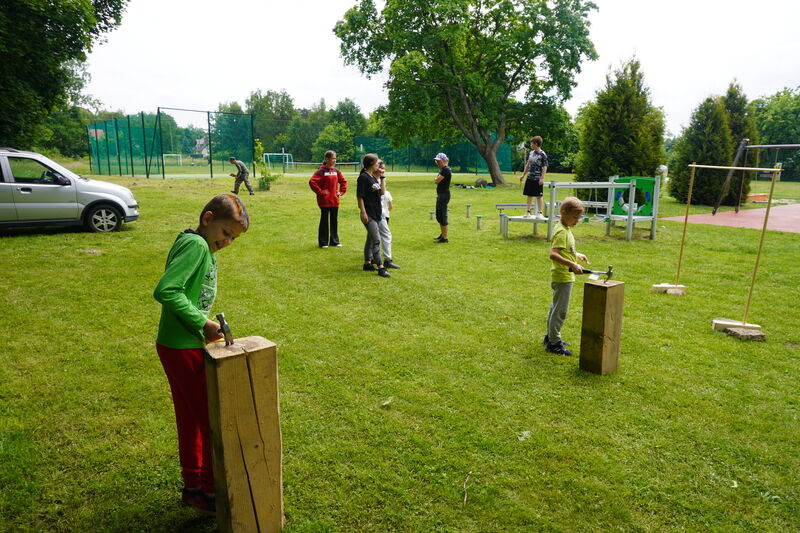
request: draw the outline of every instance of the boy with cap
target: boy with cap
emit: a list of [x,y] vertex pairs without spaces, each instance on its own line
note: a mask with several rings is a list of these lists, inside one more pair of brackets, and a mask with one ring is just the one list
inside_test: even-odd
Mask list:
[[434,180],[437,185],[436,218],[440,225],[441,231],[440,235],[433,240],[437,243],[448,243],[448,218],[447,214],[450,197],[450,191],[449,191],[452,174],[450,167],[448,166],[449,160],[446,154],[442,153],[438,153],[433,159],[439,168],[439,172]]
[[238,195],[238,192],[241,184],[243,181],[251,196],[255,194],[249,182],[249,172],[246,165],[242,161],[238,160],[234,157],[230,157],[229,162],[235,166],[238,172],[234,173],[230,173],[230,176],[235,178],[235,183],[233,193]]

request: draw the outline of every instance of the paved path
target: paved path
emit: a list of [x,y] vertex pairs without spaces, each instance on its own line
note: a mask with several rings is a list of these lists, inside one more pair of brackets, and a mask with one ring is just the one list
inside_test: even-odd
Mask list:
[[[715,216],[710,213],[688,216],[689,223],[696,223],[744,228],[762,229],[766,208],[762,209],[748,209],[740,210],[738,214],[734,211],[724,212],[718,212]],[[800,203],[780,206],[772,205],[767,230],[800,233]],[[684,216],[662,218],[661,220],[666,220],[683,222]]]

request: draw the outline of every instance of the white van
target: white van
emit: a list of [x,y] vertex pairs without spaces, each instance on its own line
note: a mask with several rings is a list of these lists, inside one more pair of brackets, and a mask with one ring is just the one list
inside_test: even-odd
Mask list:
[[0,147],[0,227],[54,225],[58,226],[81,225],[94,232],[107,232],[119,230],[123,222],[131,222],[139,218],[138,204],[128,188],[114,184],[82,177],[63,167],[41,154]]

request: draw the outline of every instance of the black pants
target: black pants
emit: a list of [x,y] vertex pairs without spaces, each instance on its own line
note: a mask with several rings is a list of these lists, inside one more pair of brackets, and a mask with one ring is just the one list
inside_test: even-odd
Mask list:
[[319,246],[336,246],[339,244],[338,231],[338,207],[320,207],[321,213],[318,234],[318,242]]
[[436,219],[439,224],[443,226],[448,226],[448,204],[450,200],[450,195],[449,191],[446,193],[439,193],[437,197],[436,206]]

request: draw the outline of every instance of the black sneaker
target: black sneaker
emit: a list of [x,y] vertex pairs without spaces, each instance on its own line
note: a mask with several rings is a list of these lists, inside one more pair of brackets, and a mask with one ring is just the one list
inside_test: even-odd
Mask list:
[[215,496],[203,492],[198,488],[183,488],[181,500],[183,505],[190,507],[203,514],[210,516],[215,516],[216,514]]
[[450,241],[446,238],[444,238],[440,237],[433,242],[438,243],[447,243]]
[[366,271],[375,271],[376,269],[375,265],[371,263],[367,264],[364,264],[363,266],[363,270]]
[[396,269],[400,269],[400,266],[394,263],[390,260],[386,260],[384,263],[384,267],[387,268]]
[[441,233],[440,235],[434,238],[433,240],[436,241],[440,240],[442,237]]
[[568,349],[566,347],[562,340],[555,343],[550,343],[545,347],[545,351],[551,353],[570,356],[574,354]]
[[379,268],[378,271],[378,276],[386,278],[391,277],[386,268]]
[[548,346],[549,342],[549,335],[547,334],[545,334],[543,341],[543,346],[544,344],[545,348]]

